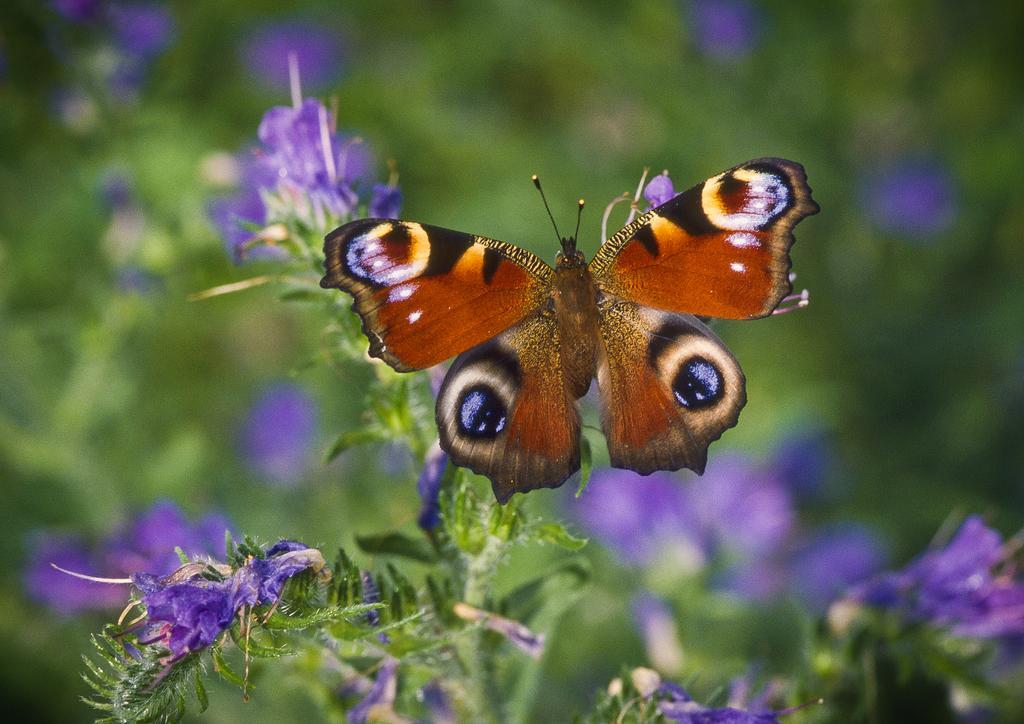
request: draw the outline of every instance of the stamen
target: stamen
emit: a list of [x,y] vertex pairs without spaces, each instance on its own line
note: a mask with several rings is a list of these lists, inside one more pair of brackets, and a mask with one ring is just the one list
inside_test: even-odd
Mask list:
[[77,578],[94,582],[113,584],[129,584],[133,582],[130,578],[108,578],[92,576],[68,570],[61,567],[56,564],[51,562],[51,567],[63,573]]
[[624,193],[616,197],[607,205],[602,217],[601,230],[601,242],[605,241],[608,237],[607,232],[607,224],[612,211],[615,206],[623,201],[626,201],[630,199],[628,192],[624,192]]
[[[772,312],[772,316],[784,314],[809,306],[809,291],[804,289],[798,294],[793,294],[786,297],[781,300],[777,308]],[[788,304],[790,306],[783,306]]]
[[337,174],[332,146],[331,135],[328,123],[327,110],[322,106],[320,106],[319,113],[320,138],[323,149],[325,167],[327,171],[328,177],[332,182],[336,181]]
[[353,145],[365,143],[363,137],[356,136],[342,144],[339,150],[338,158],[341,171],[343,178],[347,167],[347,158],[349,147]]
[[634,220],[638,207],[639,200],[642,194],[646,179],[649,172],[649,167],[645,167],[631,203],[631,209],[624,225],[627,225]]
[[293,108],[297,110],[301,107],[302,99],[299,65],[296,53],[292,50],[288,55],[289,82]]

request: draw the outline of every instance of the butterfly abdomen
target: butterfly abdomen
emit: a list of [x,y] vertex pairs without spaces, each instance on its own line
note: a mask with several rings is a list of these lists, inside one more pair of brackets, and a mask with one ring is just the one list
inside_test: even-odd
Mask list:
[[574,398],[581,398],[589,387],[596,370],[596,342],[598,338],[598,324],[597,289],[588,269],[584,266],[559,266],[556,270],[553,288],[554,313],[557,318],[561,336],[560,353],[568,387]]

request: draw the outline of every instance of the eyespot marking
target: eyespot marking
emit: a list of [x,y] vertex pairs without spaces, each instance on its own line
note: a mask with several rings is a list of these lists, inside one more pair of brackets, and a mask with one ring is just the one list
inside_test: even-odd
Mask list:
[[426,267],[430,253],[430,244],[425,231],[419,224],[384,222],[349,240],[345,256],[345,263],[349,272],[355,277],[376,286],[391,286],[420,275]]
[[737,169],[709,180],[702,189],[702,206],[710,221],[719,228],[749,231],[763,228],[793,205],[792,193],[787,179],[768,165],[757,165]]
[[758,248],[762,245],[754,233],[744,232],[735,232],[728,235],[726,239],[729,244],[736,248]]
[[465,389],[459,397],[457,422],[460,433],[471,438],[484,439],[494,439],[503,431],[507,420],[507,409],[498,395],[486,385],[478,384]]
[[695,356],[684,362],[680,367],[673,381],[672,390],[677,401],[682,407],[691,410],[696,410],[711,406],[721,399],[724,393],[724,385],[722,375],[715,365],[703,357]]

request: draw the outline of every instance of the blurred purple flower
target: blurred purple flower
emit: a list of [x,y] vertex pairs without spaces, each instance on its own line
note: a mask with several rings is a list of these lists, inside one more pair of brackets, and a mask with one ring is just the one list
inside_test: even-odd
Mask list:
[[360,199],[354,186],[366,180],[373,162],[366,145],[356,138],[347,138],[336,131],[332,114],[316,99],[306,99],[299,108],[273,107],[265,114],[257,131],[261,146],[241,160],[241,189],[235,196],[215,201],[210,208],[211,219],[220,227],[228,248],[236,262],[260,249],[274,249],[266,254],[281,255],[283,250],[254,244],[262,238],[278,240],[276,234],[266,235],[277,225],[297,220],[319,232],[326,232],[333,223],[350,218],[355,214]]
[[654,208],[662,205],[674,198],[676,194],[673,183],[667,172],[663,172],[653,178],[648,182],[643,191],[643,195],[649,204],[649,208]]
[[280,484],[294,483],[302,476],[310,462],[311,453],[317,432],[317,407],[315,402],[302,388],[290,383],[280,383],[270,387],[253,404],[241,429],[240,444],[242,457],[251,468],[271,481]]
[[142,571],[156,575],[168,575],[180,565],[180,560],[174,549],[178,546],[190,558],[212,557],[222,559],[225,554],[225,531],[232,527],[224,516],[216,513],[208,515],[195,524],[190,523],[176,504],[166,501],[159,501],[133,521],[109,537],[105,545],[104,558],[110,563],[106,568],[124,575]]
[[54,569],[51,564],[55,564],[67,570],[89,572],[98,575],[107,575],[115,572],[104,569],[103,564],[87,544],[75,537],[54,535],[38,532],[30,543],[30,552],[24,577],[24,583],[27,594],[60,614],[68,615],[87,610],[102,610],[115,608],[124,604],[127,599],[125,591],[121,588],[70,576]]
[[343,49],[338,33],[321,24],[303,20],[295,20],[269,24],[255,31],[245,43],[241,53],[245,63],[254,77],[272,89],[286,91],[290,87],[289,54],[295,55],[303,82],[314,88],[319,88],[337,80],[343,69]]
[[454,724],[458,721],[450,700],[439,680],[434,680],[429,682],[420,689],[420,696],[429,714],[429,721],[433,724]]
[[457,602],[453,607],[454,613],[460,618],[467,621],[481,624],[488,629],[505,637],[508,641],[535,660],[539,660],[543,655],[545,644],[545,638],[543,634],[537,634],[533,632],[520,622],[483,610],[462,602]]
[[655,473],[646,477],[626,470],[602,469],[593,472],[584,495],[573,507],[573,512],[587,531],[598,538],[625,562],[634,565],[649,565],[658,557],[667,553],[687,572],[692,573],[703,568],[708,553],[688,488],[679,477],[668,473]]
[[694,38],[699,49],[705,55],[716,60],[730,60],[745,56],[752,50],[757,41],[761,22],[760,13],[754,5],[746,0],[693,0],[691,16],[692,20]]
[[125,54],[142,61],[149,59],[162,52],[171,42],[174,32],[174,21],[167,7],[159,3],[135,3],[119,2],[110,4],[108,11],[116,45]]
[[421,505],[418,518],[418,524],[424,530],[433,530],[440,522],[440,506],[439,497],[442,479],[448,463],[448,455],[440,447],[436,440],[426,454],[423,467],[417,482],[417,490],[421,499]]
[[673,613],[666,603],[653,595],[645,593],[634,597],[631,606],[635,623],[643,638],[648,659],[657,670],[668,675],[678,674],[683,668],[683,652],[679,641],[677,627]]
[[124,602],[124,591],[117,588],[73,577],[53,569],[50,564],[54,563],[64,569],[96,576],[118,578],[144,571],[154,575],[168,575],[181,565],[174,548],[179,547],[191,558],[223,558],[225,532],[232,526],[221,514],[209,514],[195,524],[189,523],[177,506],[167,501],[159,501],[133,521],[123,526],[94,545],[86,545],[76,538],[40,533],[32,547],[25,573],[25,585],[29,594],[60,613],[70,613],[85,610],[111,608]]
[[900,571],[885,573],[852,589],[849,598],[867,605],[895,610],[914,622],[924,622],[947,630],[955,636],[978,638],[1019,638],[1024,636],[1024,580],[1018,567],[1009,565],[1010,546],[1004,545],[1000,533],[987,527],[979,516],[968,517],[946,546],[929,550]]
[[789,564],[790,590],[815,613],[823,613],[831,602],[851,585],[862,581],[879,572],[885,560],[885,549],[877,536],[867,528],[851,525],[845,525],[818,533],[795,554]]
[[374,184],[372,191],[368,211],[370,217],[378,218],[393,219],[398,217],[403,199],[401,190],[397,186],[388,184]]
[[715,459],[702,477],[687,483],[674,474],[658,473],[646,476],[619,470],[598,470],[592,476],[586,493],[574,508],[583,527],[617,553],[624,562],[636,565],[648,565],[665,556],[685,572],[693,573],[702,569],[710,557],[716,556],[733,563],[764,561],[777,552],[793,530],[794,514],[787,490],[771,472],[758,468],[742,457],[724,455]]
[[397,692],[397,678],[398,660],[389,656],[383,660],[373,685],[368,694],[354,707],[348,712],[347,717],[348,724],[362,724],[380,719],[380,712],[391,712]]
[[814,497],[821,493],[825,483],[833,469],[833,453],[828,436],[823,430],[810,429],[797,432],[783,439],[776,449],[771,465],[779,479],[792,490],[801,496]]
[[100,12],[101,4],[100,0],[51,0],[51,5],[58,14],[62,16],[65,20],[73,22],[80,22],[89,21],[97,18]]
[[920,238],[936,235],[949,228],[957,215],[958,207],[955,183],[949,171],[937,162],[905,160],[874,173],[862,184],[861,196],[866,212],[876,224],[885,231]]
[[745,558],[765,557],[778,549],[791,533],[796,519],[788,491],[772,469],[757,466],[742,456],[723,454],[710,462],[704,474],[691,483],[690,494],[708,540],[723,554]]
[[670,681],[665,681],[655,672],[649,669],[639,668],[631,671],[631,679],[640,696],[654,701],[660,714],[667,719],[688,724],[778,724],[778,717],[790,711],[746,711],[736,706],[729,706],[718,708],[704,706],[696,702],[683,687]]

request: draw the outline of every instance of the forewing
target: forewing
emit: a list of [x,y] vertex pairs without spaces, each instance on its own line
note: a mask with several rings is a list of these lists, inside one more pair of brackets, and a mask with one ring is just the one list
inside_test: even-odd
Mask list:
[[768,158],[746,162],[693,187],[637,219],[605,242],[590,264],[591,272],[605,294],[662,310],[731,319],[757,318],[770,314],[791,290],[789,250],[793,243],[793,228],[801,219],[820,210],[812,198],[802,165],[782,159]]
[[361,219],[343,225],[325,237],[325,275],[320,282],[322,287],[342,289],[352,294],[370,344],[370,355],[381,359],[400,372],[423,369],[450,358],[501,333],[535,310],[546,298],[554,271],[532,253],[504,242],[417,223],[379,219]]
[[602,310],[600,322],[602,348],[598,364],[598,381],[601,395],[602,421],[612,465],[645,474],[658,470],[675,470],[685,467],[702,474],[706,463],[708,446],[727,429],[735,425],[746,400],[744,377],[740,366],[721,340],[694,316],[661,311],[622,301]]
[[539,311],[498,337],[459,356],[448,372],[438,396],[436,413],[441,445],[454,462],[489,478],[496,497],[503,504],[515,493],[542,487],[557,487],[580,468],[580,417],[574,400],[568,389],[560,355],[560,332],[554,316]]

